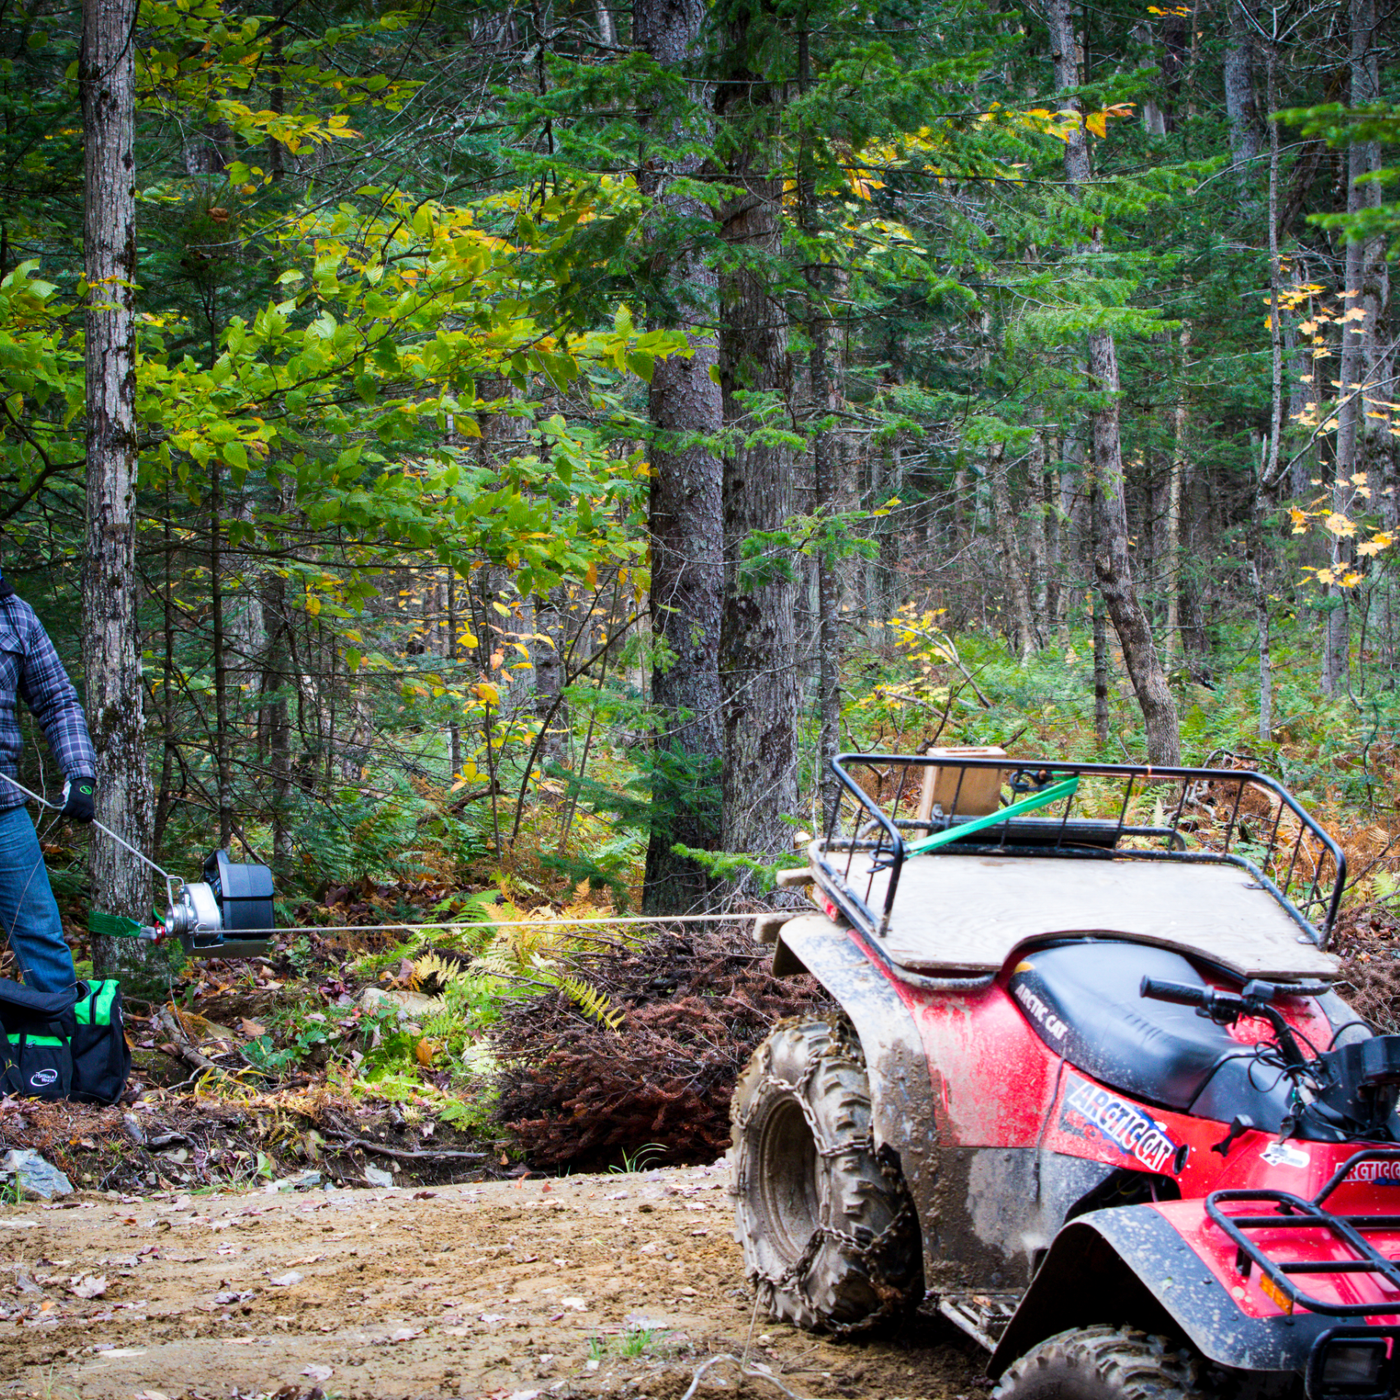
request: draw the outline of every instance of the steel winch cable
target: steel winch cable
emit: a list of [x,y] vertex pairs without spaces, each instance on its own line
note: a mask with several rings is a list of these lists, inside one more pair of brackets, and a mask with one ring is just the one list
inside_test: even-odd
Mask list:
[[[761,911],[757,913],[618,916],[573,918],[550,915],[501,920],[461,920],[426,923],[396,923],[335,926],[313,925],[301,926],[305,932],[332,933],[350,933],[370,930],[405,931],[422,931],[467,928],[496,928],[523,925],[545,925],[554,923],[600,927],[668,923],[732,922],[758,919],[773,911]],[[155,871],[169,884],[185,884],[179,876],[173,876],[109,828],[95,819],[90,823]],[[43,807],[60,814],[62,809],[0,770],[0,778]],[[290,930],[264,929],[237,930],[239,940],[251,940]]]
[[[711,922],[734,922],[768,917],[775,911],[761,911],[754,913],[620,916],[575,918],[565,915],[526,916],[516,919],[474,921],[469,920],[423,923],[399,923],[328,926],[310,924],[297,926],[295,931],[323,933],[360,933],[379,930],[404,931],[515,927],[523,924],[608,926]],[[290,930],[241,931],[239,937],[251,937],[263,933],[286,932]]]
[[[147,856],[94,817],[90,824],[101,831],[162,876],[168,883],[175,881],[182,883],[178,877],[173,877]],[[60,813],[62,808],[29,789],[1,769],[0,777],[23,794],[47,809]]]

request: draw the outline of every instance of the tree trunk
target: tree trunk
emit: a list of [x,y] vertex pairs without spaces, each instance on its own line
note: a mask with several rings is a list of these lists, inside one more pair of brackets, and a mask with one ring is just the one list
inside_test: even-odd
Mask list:
[[[1357,497],[1357,478],[1365,469],[1366,412],[1368,401],[1368,325],[1374,335],[1375,307],[1367,305],[1367,284],[1372,240],[1354,238],[1346,244],[1343,301],[1346,312],[1362,311],[1361,319],[1346,320],[1341,328],[1340,378],[1335,473],[1333,478],[1331,508],[1335,514],[1350,518]],[[1354,557],[1350,537],[1332,534],[1330,566],[1335,580],[1327,587],[1332,609],[1326,614],[1322,684],[1325,694],[1335,695],[1347,690],[1349,663],[1349,590],[1338,579],[1352,568]],[[1375,33],[1376,21],[1375,0],[1350,0],[1350,101],[1353,106],[1368,105],[1379,97]],[[1354,216],[1377,206],[1381,187],[1365,178],[1375,167],[1374,142],[1354,141],[1348,149],[1347,212]]]
[[227,646],[222,563],[222,465],[216,461],[211,466],[210,524],[210,610],[212,629],[213,669],[215,708],[215,759],[219,824],[219,845],[227,849],[232,839],[233,805],[230,748],[231,743],[228,692]]
[[1035,417],[1027,465],[1027,498],[1029,509],[1028,549],[1029,575],[1029,592],[1032,622],[1038,644],[1043,645],[1048,637],[1047,612],[1048,591],[1046,462],[1045,435],[1039,424],[1038,412]]
[[[136,275],[134,30],[137,0],[85,0],[79,77],[85,143],[85,276],[91,290],[86,315],[86,557],[83,578],[83,623],[87,713],[96,751],[96,818],[138,849],[148,848],[152,821],[152,790],[146,762],[134,523],[136,473],[134,284]],[[91,851],[92,905],[105,911],[146,921],[151,907],[149,868],[106,836],[94,830]],[[144,965],[143,944],[94,937],[92,958],[99,973],[131,971]]]
[[[531,646],[534,682],[534,705],[537,719],[548,724],[548,731],[539,750],[541,764],[558,763],[565,759],[568,751],[568,706],[561,702],[556,706],[564,686],[564,662],[565,630],[563,610],[566,599],[564,586],[557,586],[546,593],[536,596],[534,606],[536,639]],[[454,647],[450,646],[447,653],[451,657]]]
[[[723,755],[722,696],[718,664],[724,591],[722,462],[707,443],[693,439],[717,435],[722,427],[722,392],[712,376],[718,361],[713,325],[718,279],[696,249],[666,254],[668,265],[660,277],[687,331],[693,354],[657,361],[649,389],[649,414],[653,432],[649,528],[651,552],[650,615],[657,656],[653,669],[653,701],[662,724],[653,752],[652,823],[644,876],[643,909],[650,914],[681,913],[709,903],[711,888],[706,872],[671,849],[678,842],[697,849],[713,848],[720,830],[719,773]],[[699,34],[706,10],[700,0],[640,0],[634,7],[634,39],[657,63],[674,70],[688,70],[699,56]],[[710,212],[694,194],[669,188],[672,178],[697,176],[704,162],[698,153],[672,157],[660,149],[639,174],[639,186],[669,211],[675,223],[706,218]],[[663,148],[688,135],[703,147],[709,134],[695,97],[684,119],[663,121],[650,133]]]
[[[1102,406],[1093,413],[1092,431],[1096,486],[1098,535],[1094,563],[1099,586],[1122,648],[1124,661],[1144,718],[1148,759],[1156,765],[1174,765],[1180,762],[1179,728],[1175,705],[1134,583],[1129,556],[1129,540],[1119,425],[1119,384],[1115,341],[1109,330],[1092,330],[1088,338],[1088,375]],[[1046,12],[1057,84],[1063,90],[1078,86],[1079,66],[1070,0],[1050,0]],[[1084,185],[1091,176],[1088,148],[1082,127],[1067,140],[1064,155],[1067,183],[1073,191]],[[1098,229],[1092,242],[1096,252],[1101,243]]]
[[[726,578],[720,668],[724,699],[724,742],[722,848],[768,860],[791,849],[790,830],[781,818],[797,812],[797,693],[795,624],[798,586],[792,559],[768,543],[755,558],[745,547],[753,533],[779,531],[795,512],[793,451],[789,446],[744,442],[741,438],[725,461],[723,495]],[[735,251],[734,264],[721,278],[720,372],[725,426],[742,434],[758,425],[741,395],[784,393],[792,387],[787,318],[783,305],[772,294],[763,266],[779,253],[782,185],[775,149],[757,141],[747,144],[728,174],[738,191],[722,212],[722,235]],[[752,894],[752,877],[737,877],[735,890]]]
[[[1092,596],[1091,610],[1093,658],[1094,723],[1096,740],[1101,751],[1107,747],[1110,735],[1110,664],[1105,607],[1102,596],[1096,590]],[[1097,488],[1091,488],[1090,555],[1097,553]]]
[[1245,0],[1226,0],[1228,36],[1223,68],[1224,92],[1237,191],[1243,207],[1257,206],[1257,180],[1254,167],[1261,151],[1261,127],[1254,90],[1253,58],[1255,37],[1250,15],[1245,8]]
[[1002,563],[1003,582],[1007,592],[1011,615],[1011,639],[1015,652],[1023,664],[1034,656],[1036,646],[1028,591],[1015,530],[1015,520],[1007,478],[1008,467],[1005,461],[1005,450],[1003,445],[997,448],[988,462],[987,473],[991,488],[994,530]]
[[1174,416],[1174,442],[1167,493],[1166,550],[1166,613],[1163,658],[1164,665],[1169,671],[1182,650],[1180,636],[1180,611],[1182,562],[1181,537],[1181,510],[1183,482],[1188,468],[1188,439],[1189,417],[1186,386],[1191,340],[1190,326],[1183,323],[1178,340],[1181,356],[1181,365]]

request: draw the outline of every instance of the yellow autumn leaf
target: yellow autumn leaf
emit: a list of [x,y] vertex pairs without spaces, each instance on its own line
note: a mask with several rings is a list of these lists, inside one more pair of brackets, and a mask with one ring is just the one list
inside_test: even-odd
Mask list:
[[321,610],[321,603],[320,599],[313,596],[309,596],[306,601],[306,611],[313,617],[318,616]]
[[480,701],[485,704],[499,707],[499,690],[497,686],[488,682],[481,682],[471,687],[471,693]]
[[1290,507],[1289,512],[1293,528],[1292,533],[1296,535],[1306,533],[1308,514],[1297,507]]
[[1362,575],[1354,571],[1350,570],[1343,575],[1339,581],[1341,586],[1349,588],[1354,587],[1362,581]]
[[1349,517],[1342,513],[1334,511],[1327,516],[1323,523],[1325,529],[1331,534],[1338,538],[1346,538],[1356,535],[1356,525]]
[[1101,139],[1106,137],[1107,114],[1101,111],[1086,115],[1084,121],[1085,127],[1092,133]]
[[588,587],[596,589],[598,585],[598,574],[596,562],[590,562],[586,573],[585,580]]
[[1358,555],[1365,557],[1373,557],[1381,552],[1383,545],[1372,539],[1372,540],[1359,543],[1356,547]]
[[1311,335],[1317,330],[1317,322],[1313,320],[1308,320],[1301,323],[1298,328],[1300,333],[1306,335]]

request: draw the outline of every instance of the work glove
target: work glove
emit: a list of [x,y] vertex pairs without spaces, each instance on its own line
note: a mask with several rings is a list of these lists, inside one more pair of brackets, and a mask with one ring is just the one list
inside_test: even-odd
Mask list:
[[66,778],[62,791],[61,815],[84,824],[91,823],[95,814],[95,780],[91,777]]

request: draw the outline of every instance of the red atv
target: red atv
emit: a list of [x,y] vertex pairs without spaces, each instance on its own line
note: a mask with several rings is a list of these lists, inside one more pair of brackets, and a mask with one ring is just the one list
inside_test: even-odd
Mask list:
[[755,1054],[734,1092],[732,1162],[739,1232],[749,1274],[770,1312],[806,1327],[847,1333],[928,1303],[985,1347],[1001,1400],[1304,1395],[1310,1400],[1383,1400],[1400,1388],[1400,1036],[1374,1035],[1330,987],[1338,966],[1325,949],[1346,876],[1340,848],[1279,784],[1255,772],[1025,761],[983,754],[845,755],[833,762],[842,796],[802,878],[823,913],[769,921],[777,973],[811,972],[830,992],[841,1012],[782,1022]]

